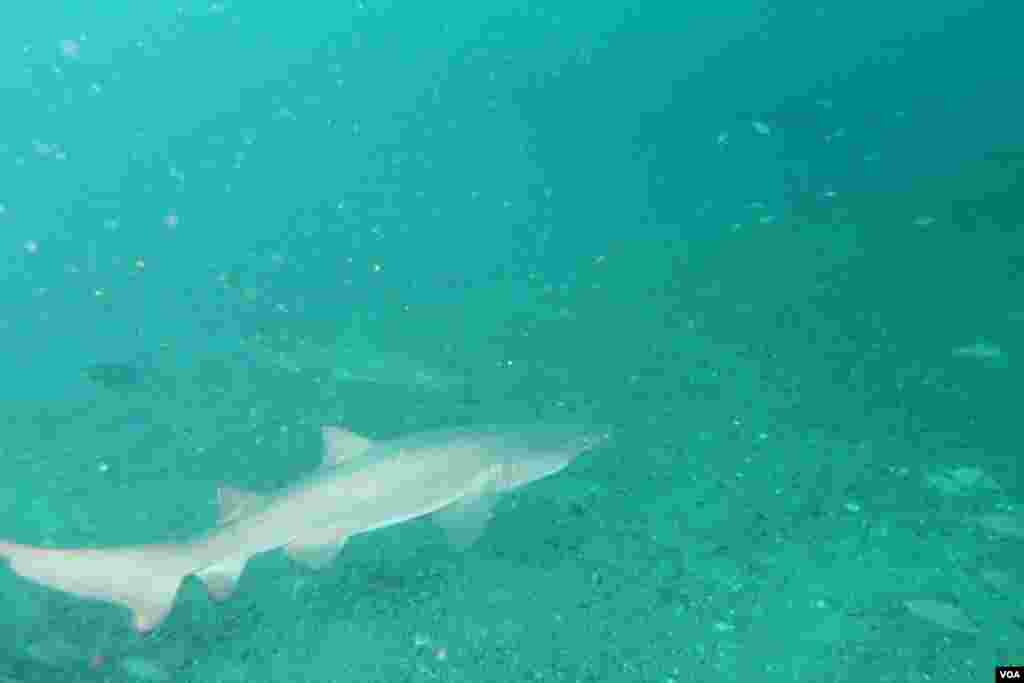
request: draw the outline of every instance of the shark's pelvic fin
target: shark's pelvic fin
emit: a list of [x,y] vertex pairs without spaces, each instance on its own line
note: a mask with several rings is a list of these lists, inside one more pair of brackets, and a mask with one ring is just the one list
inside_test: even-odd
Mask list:
[[195,573],[205,584],[212,598],[217,601],[223,601],[229,598],[236,588],[241,575],[249,559],[249,556],[234,556],[225,559],[220,562],[203,568]]

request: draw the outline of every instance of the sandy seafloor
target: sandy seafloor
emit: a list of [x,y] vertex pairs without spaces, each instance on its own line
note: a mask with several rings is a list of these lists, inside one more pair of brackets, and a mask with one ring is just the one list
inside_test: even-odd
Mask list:
[[[6,534],[24,542],[93,545],[181,538],[213,524],[218,482],[263,489],[283,484],[317,464],[319,424],[339,423],[378,437],[444,424],[516,420],[535,410],[541,420],[584,414],[612,425],[615,438],[556,475],[505,497],[484,537],[467,552],[453,550],[430,521],[420,520],[356,537],[331,567],[315,574],[273,554],[252,561],[234,598],[217,606],[194,578],[186,582],[171,618],[151,636],[136,636],[119,610],[71,599],[2,574],[4,674],[7,680],[344,681],[818,681],[975,680],[995,663],[1024,659],[1022,519],[1013,490],[1015,464],[971,445],[956,421],[964,406],[999,408],[994,398],[1019,370],[939,346],[922,362],[913,344],[865,361],[859,351],[842,358],[817,356],[818,336],[838,331],[823,321],[841,315],[832,302],[793,312],[786,290],[820,280],[846,259],[839,250],[807,269],[753,288],[719,279],[722,254],[750,277],[757,268],[758,238],[735,234],[727,244],[685,252],[666,243],[624,247],[580,271],[580,281],[598,283],[533,308],[532,334],[500,347],[532,365],[494,389],[505,370],[488,370],[454,393],[324,381],[320,375],[209,358],[142,386],[101,388],[92,399],[7,405],[2,480]],[[645,308],[623,306],[635,296],[637,266],[649,274],[678,270],[685,261],[690,295]],[[782,315],[820,316],[817,324],[743,340],[760,319]],[[844,280],[886,278],[884,262],[843,267]],[[838,334],[829,348],[863,343]],[[876,379],[899,376],[899,387]]]

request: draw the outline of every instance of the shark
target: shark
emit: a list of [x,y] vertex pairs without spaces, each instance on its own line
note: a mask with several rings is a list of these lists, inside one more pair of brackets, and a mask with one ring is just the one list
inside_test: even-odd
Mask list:
[[465,387],[468,379],[463,372],[446,363],[441,366],[422,360],[402,343],[397,346],[387,343],[387,334],[382,345],[379,323],[364,322],[361,316],[355,315],[344,324],[328,319],[298,317],[255,321],[249,324],[253,329],[243,335],[240,349],[251,363],[338,384],[370,384],[431,392],[446,392]]
[[246,349],[255,362],[295,374],[310,372],[340,383],[365,383],[396,387],[406,387],[437,392],[442,392],[458,388],[465,382],[463,377],[428,365],[403,352],[381,349],[361,340],[349,338],[326,342],[305,338],[290,339],[287,344],[260,336],[247,341]]
[[231,597],[250,558],[280,548],[294,560],[315,570],[331,565],[349,538],[431,514],[458,547],[470,546],[482,533],[501,494],[562,471],[578,456],[610,438],[610,432],[579,425],[532,424],[431,430],[378,441],[337,426],[323,426],[323,458],[319,467],[290,485],[268,493],[225,487],[218,489],[219,519],[214,529],[182,542],[96,548],[47,548],[0,540],[0,555],[17,575],[52,589],[81,598],[114,604],[131,611],[133,627],[142,634],[156,629],[170,613],[181,585],[186,576],[198,576],[215,602]]

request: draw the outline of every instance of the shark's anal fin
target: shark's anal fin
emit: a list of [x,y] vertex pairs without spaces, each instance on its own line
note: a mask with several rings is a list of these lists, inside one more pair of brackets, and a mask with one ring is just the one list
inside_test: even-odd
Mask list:
[[322,463],[322,467],[334,467],[359,456],[369,450],[372,445],[371,440],[342,428],[330,426],[324,426],[322,432],[324,451]]
[[286,555],[297,562],[313,569],[321,569],[333,562],[346,542],[348,537],[347,531],[342,529],[325,529],[294,540],[283,548]]
[[465,496],[434,514],[434,520],[445,532],[449,540],[456,548],[465,549],[475,543],[482,534],[493,515],[493,509],[498,497],[495,485],[500,476],[501,470],[500,466],[496,465],[485,470],[474,480]]

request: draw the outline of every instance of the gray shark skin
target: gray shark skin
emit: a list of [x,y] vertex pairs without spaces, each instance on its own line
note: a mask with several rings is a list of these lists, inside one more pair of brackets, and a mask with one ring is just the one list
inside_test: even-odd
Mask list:
[[184,576],[199,576],[216,601],[230,597],[250,557],[280,548],[296,561],[317,569],[333,561],[349,537],[431,514],[457,545],[471,544],[482,532],[498,495],[561,471],[579,455],[608,440],[610,433],[578,426],[540,424],[428,431],[377,442],[337,427],[323,427],[324,455],[321,467],[291,485],[268,494],[225,488],[218,490],[221,513],[217,528],[187,542],[108,548],[46,549],[0,540],[0,554],[19,576],[65,593],[124,606],[132,612],[134,628],[143,633],[158,627],[170,612]]

